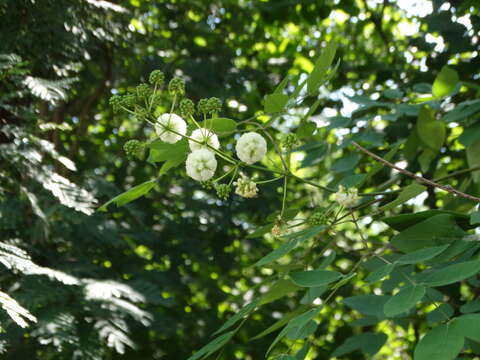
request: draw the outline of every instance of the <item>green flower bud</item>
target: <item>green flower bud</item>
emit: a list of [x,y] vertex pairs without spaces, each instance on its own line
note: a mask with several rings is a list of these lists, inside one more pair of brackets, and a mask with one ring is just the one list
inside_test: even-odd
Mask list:
[[204,98],[206,99],[200,99],[197,105],[198,111],[202,114],[207,115],[209,112],[209,108],[208,99]]
[[143,160],[144,158],[145,148],[145,144],[141,142],[138,140],[130,140],[125,143],[123,148],[128,158],[132,160],[136,159]]
[[214,186],[217,193],[217,195],[220,199],[227,200],[229,196],[231,191],[231,187],[227,184],[218,184]]
[[307,221],[310,225],[315,226],[319,225],[326,224],[327,220],[327,218],[323,212],[316,212],[310,216]]
[[148,100],[151,96],[153,92],[153,91],[148,84],[141,84],[136,87],[136,93],[137,99],[139,102],[143,102],[144,100]]
[[182,95],[185,93],[185,82],[182,78],[178,77],[175,77],[169,82],[168,89],[171,94],[175,94]]
[[121,97],[121,105],[128,108],[132,108],[135,106],[136,102],[136,98],[134,94],[128,94]]
[[298,143],[298,139],[296,135],[292,133],[286,135],[282,142],[282,145],[285,149],[290,150],[295,147]]
[[119,111],[122,104],[122,97],[118,95],[113,95],[109,100],[110,107],[111,105],[115,113]]
[[185,98],[180,103],[179,107],[181,115],[185,118],[187,118],[194,115],[195,110],[195,106],[192,100]]
[[214,188],[214,184],[213,184],[212,180],[206,180],[208,181],[204,181],[200,182],[201,186],[206,189],[209,190],[213,189]]
[[155,85],[158,87],[162,86],[164,82],[165,77],[163,72],[159,70],[155,70],[151,72],[149,76],[149,80],[150,84]]
[[222,105],[222,104],[221,100],[215,97],[211,97],[208,101],[207,103],[208,113],[213,114],[217,114],[221,111]]

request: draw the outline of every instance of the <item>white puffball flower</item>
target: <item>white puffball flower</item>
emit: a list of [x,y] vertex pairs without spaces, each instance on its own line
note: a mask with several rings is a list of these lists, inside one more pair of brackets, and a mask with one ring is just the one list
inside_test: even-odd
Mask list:
[[350,208],[357,203],[358,199],[358,190],[355,188],[346,190],[343,186],[339,185],[339,190],[335,195],[335,200],[342,206],[347,207],[345,208]]
[[[165,113],[157,118],[157,123],[155,127],[156,132],[162,141],[173,144],[180,140],[186,133],[187,129],[187,125],[185,121],[179,116],[173,113]],[[171,131],[177,132],[175,133]]]
[[193,131],[190,137],[199,142],[196,142],[189,140],[189,148],[193,151],[204,148],[204,149],[208,149],[207,145],[215,149],[219,149],[220,145],[217,135],[211,131],[204,128],[200,128]]
[[262,136],[257,133],[253,132],[249,132],[242,135],[238,140],[236,144],[236,152],[239,159],[244,162],[250,165],[258,161],[262,160],[266,153],[267,149],[267,145],[266,141]]
[[217,162],[214,153],[206,149],[198,149],[189,154],[186,161],[186,170],[188,175],[192,178],[197,181],[206,181],[213,177],[217,167]]

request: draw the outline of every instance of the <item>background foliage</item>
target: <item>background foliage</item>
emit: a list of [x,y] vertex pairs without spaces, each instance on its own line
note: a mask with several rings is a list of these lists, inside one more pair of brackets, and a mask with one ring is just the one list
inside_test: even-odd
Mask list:
[[[93,212],[100,203],[155,176],[158,170],[148,162],[128,161],[121,150],[127,139],[149,136],[149,128],[127,116],[113,113],[107,102],[111,94],[129,92],[155,68],[185,77],[190,98],[217,96],[226,104],[222,115],[242,121],[263,109],[263,96],[272,92],[285,75],[291,76],[287,94],[312,71],[321,49],[334,40],[338,45],[336,58],[340,60],[335,76],[313,96],[304,99],[287,114],[277,118],[269,132],[278,139],[287,131],[297,132],[305,146],[294,154],[301,175],[331,187],[365,173],[359,192],[395,190],[412,184],[412,180],[382,167],[371,177],[375,162],[350,145],[353,140],[401,165],[473,195],[480,195],[480,171],[460,172],[479,165],[479,48],[480,14],[476,0],[446,1],[392,2],[342,0],[336,1],[190,1],[6,0],[0,4],[0,262],[2,266],[0,302],[6,311],[1,313],[2,358],[75,359],[185,359],[206,343],[213,332],[242,307],[268,290],[283,289],[249,318],[220,354],[223,359],[262,359],[280,329],[254,340],[250,339],[289,314],[307,311],[318,295],[294,288],[289,292],[284,280],[285,268],[250,266],[286,241],[269,236],[248,236],[252,231],[269,224],[268,216],[280,211],[281,189],[276,182],[261,186],[259,198],[222,201],[182,175],[183,168],[161,177],[149,196],[106,213]],[[371,295],[394,295],[404,282],[398,269],[387,268],[391,277],[380,283],[366,277],[382,264],[375,257],[357,270],[357,275],[337,291],[336,300],[316,317],[319,324],[308,337],[311,360],[337,355],[345,359],[371,358],[386,359],[410,359],[420,338],[433,328],[435,338],[452,338],[449,349],[456,349],[464,337],[445,334],[445,319],[478,312],[478,239],[474,229],[480,220],[472,202],[429,187],[413,189],[415,200],[383,207],[396,197],[382,195],[374,205],[358,210],[360,232],[351,221],[335,228],[334,232],[307,239],[309,261],[318,268],[324,254],[331,262],[329,269],[348,273],[361,256],[362,234],[372,247],[386,248],[388,262],[398,261],[399,253],[446,244],[459,241],[437,264],[439,276],[431,281],[426,298],[416,287],[406,297],[420,303],[406,316],[386,316],[378,311],[378,298],[369,303]],[[300,184],[287,194],[289,207],[300,209],[304,219],[328,204],[329,194]],[[443,95],[433,82],[446,64],[457,73],[460,81],[447,97],[428,99],[431,93]],[[472,275],[468,280],[442,284],[448,274],[440,272],[453,261],[475,261],[471,268],[452,271]],[[275,347],[273,355],[300,349],[305,341],[290,334]],[[474,358],[480,339],[469,337],[460,358]],[[304,255],[301,248],[280,263],[294,266]],[[426,101],[435,112],[436,119],[418,113]],[[404,272],[425,270],[415,263],[401,265]],[[331,251],[321,253],[330,241]]]

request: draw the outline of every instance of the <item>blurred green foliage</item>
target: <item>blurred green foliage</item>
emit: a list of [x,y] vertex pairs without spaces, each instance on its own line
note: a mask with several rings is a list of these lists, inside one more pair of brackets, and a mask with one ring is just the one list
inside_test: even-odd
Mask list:
[[[409,186],[412,181],[377,165],[350,146],[353,140],[429,179],[447,178],[444,183],[476,196],[480,195],[479,171],[449,174],[479,165],[480,111],[479,52],[480,10],[477,1],[418,1],[418,8],[391,1],[350,0],[189,1],[7,0],[0,3],[0,258],[1,265],[0,303],[11,312],[0,312],[2,359],[185,359],[210,340],[210,336],[239,309],[268,289],[273,290],[220,354],[223,359],[262,359],[282,326],[264,330],[283,317],[284,323],[303,312],[321,292],[321,287],[309,287],[301,304],[292,294],[299,290],[282,276],[295,261],[259,268],[250,266],[282,244],[271,236],[247,236],[264,225],[268,234],[280,209],[281,186],[275,182],[262,185],[259,197],[247,200],[234,197],[224,202],[188,179],[181,167],[162,176],[147,197],[105,213],[93,212],[99,205],[126,190],[155,177],[159,169],[145,161],[127,159],[121,150],[128,140],[151,136],[151,128],[127,115],[115,113],[107,102],[111,95],[130,92],[155,69],[161,69],[170,80],[175,74],[187,79],[187,95],[193,100],[216,96],[224,101],[223,117],[245,120],[264,108],[263,99],[288,75],[289,81],[284,92],[290,95],[313,69],[321,49],[334,41],[338,44],[335,57],[340,60],[335,75],[318,91],[300,101],[294,112],[276,117],[270,134],[280,140],[284,132],[294,131],[302,142],[295,163],[305,176],[330,186],[354,184],[364,192]],[[326,359],[333,353],[345,359],[368,359],[381,348],[376,359],[409,358],[422,335],[447,316],[478,311],[478,278],[428,290],[429,299],[417,314],[379,321],[376,312],[352,296],[372,296],[380,289],[364,279],[381,265],[374,259],[361,268],[359,276],[338,290],[339,301],[316,314],[322,321],[312,330],[310,359]],[[475,203],[429,188],[420,201],[387,205],[394,197],[385,198],[375,207],[360,211],[361,226],[373,246],[381,247],[390,241],[402,250],[402,231],[420,220],[392,217],[399,214],[410,216],[417,211],[439,209],[457,212],[455,219],[435,213],[429,226],[445,237],[440,224],[455,221],[445,232],[463,233],[478,223],[478,211],[469,219]],[[326,243],[335,240],[334,249],[344,256],[329,259],[334,270],[347,273],[358,259],[359,234],[351,223],[311,243],[310,260],[316,261]],[[329,194],[299,184],[286,200],[291,208],[301,208],[305,217],[319,211]],[[375,277],[391,276],[381,287],[385,293],[397,288],[399,273],[388,267]],[[302,346],[290,332],[273,351],[274,356]],[[371,220],[378,208],[385,205],[386,224]],[[453,70],[460,81],[453,90],[441,84],[450,82]],[[474,338],[468,340],[466,356],[479,348]],[[423,189],[411,189],[402,195],[407,200]],[[462,249],[473,257],[479,247]],[[400,312],[396,303],[388,305],[392,313]],[[430,236],[421,237],[428,247]]]

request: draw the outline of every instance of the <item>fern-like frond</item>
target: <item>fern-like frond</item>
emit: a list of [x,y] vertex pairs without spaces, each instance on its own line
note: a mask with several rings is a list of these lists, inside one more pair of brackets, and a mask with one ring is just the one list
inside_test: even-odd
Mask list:
[[67,100],[68,96],[67,91],[70,85],[78,79],[70,78],[58,80],[50,80],[31,76],[27,76],[24,81],[24,85],[30,90],[32,94],[40,98],[41,99],[54,104],[62,100]]
[[23,328],[28,327],[29,325],[28,321],[33,322],[37,321],[36,317],[30,313],[27,309],[23,308],[16,300],[11,297],[6,293],[0,291],[0,303],[1,307],[5,310],[14,322]]

